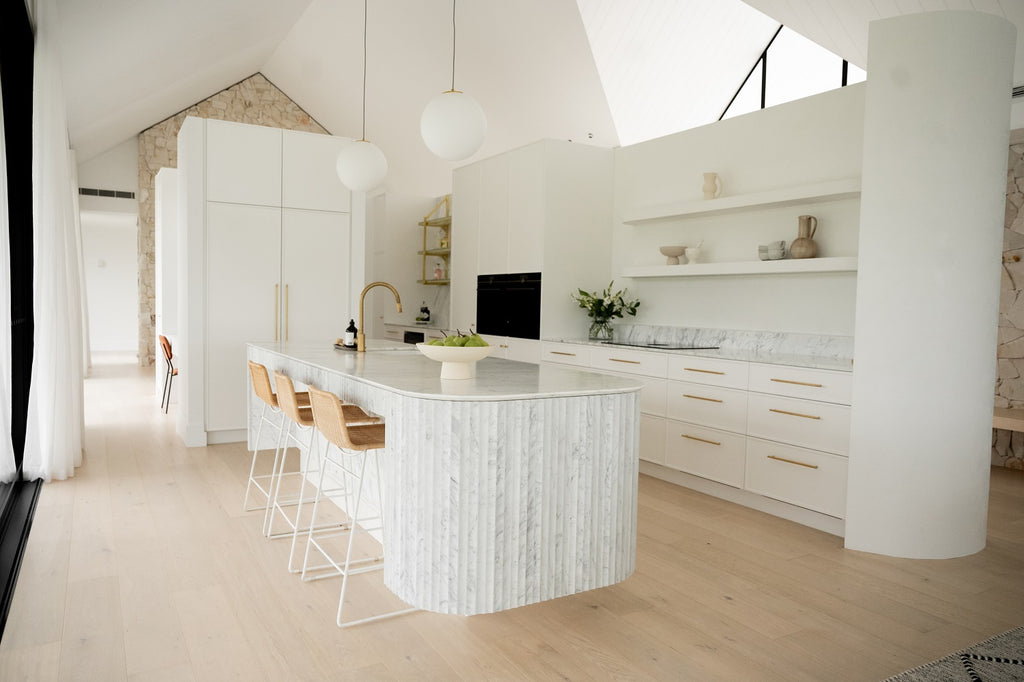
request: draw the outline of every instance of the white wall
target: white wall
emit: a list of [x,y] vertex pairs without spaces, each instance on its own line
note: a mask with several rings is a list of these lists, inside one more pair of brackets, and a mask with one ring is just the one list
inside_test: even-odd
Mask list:
[[629,226],[618,221],[628,210],[652,205],[701,200],[702,172],[715,171],[724,179],[724,197],[833,180],[859,178],[861,169],[864,86],[858,84],[680,133],[616,150],[615,209],[617,220],[613,235],[612,268],[618,286],[626,286],[642,301],[636,323],[647,324],[853,335],[856,277],[853,273],[729,277],[624,279],[624,267],[665,264],[657,247],[672,244],[694,245],[703,238],[702,262],[757,260],[757,246],[774,240],[792,241],[797,235],[797,217],[802,214],[817,215],[819,256],[856,256],[859,220],[858,198],[764,210],[755,209]]
[[92,351],[136,351],[138,346],[137,301],[137,229],[135,216],[127,214],[93,212],[82,212],[83,257],[88,299],[90,343]]
[[[137,137],[133,136],[107,151],[79,164],[78,169],[79,186],[85,188],[129,191],[138,194],[138,152]],[[138,199],[127,199],[87,196],[80,196],[80,210],[85,211],[112,211],[138,214]]]

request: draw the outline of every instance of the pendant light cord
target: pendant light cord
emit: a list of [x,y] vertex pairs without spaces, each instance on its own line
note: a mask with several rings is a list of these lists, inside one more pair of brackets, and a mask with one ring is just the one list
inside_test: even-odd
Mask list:
[[365,133],[366,90],[367,38],[367,0],[364,0],[364,29],[363,52],[362,94],[362,141],[366,142]]
[[453,38],[452,61],[452,76],[451,91],[455,93],[455,79],[456,57],[456,0],[453,0],[452,24],[453,28]]

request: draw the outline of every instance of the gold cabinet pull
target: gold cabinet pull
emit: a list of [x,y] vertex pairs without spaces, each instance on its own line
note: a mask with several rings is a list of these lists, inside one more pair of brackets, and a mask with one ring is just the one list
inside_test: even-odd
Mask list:
[[819,383],[814,383],[783,379],[775,378],[771,378],[770,381],[775,382],[796,385],[819,388],[823,388],[823,385]]
[[719,375],[725,375],[725,372],[694,368],[684,367],[684,370],[687,371],[705,373]]
[[711,402],[718,403],[723,403],[724,401],[720,399],[717,399],[699,396],[688,394],[683,394],[682,393],[683,397]]
[[818,465],[815,465],[802,462],[773,455],[767,455],[767,458],[783,462],[805,467],[812,469],[819,469]]
[[285,341],[287,342],[289,339],[289,314],[290,310],[289,297],[289,286],[287,283],[285,286]]
[[499,344],[499,347],[502,348],[507,349],[509,346],[506,344]]
[[792,416],[816,420],[820,420],[822,418],[819,416],[809,415],[800,413],[782,410],[773,408],[769,408],[770,412]]
[[279,314],[279,284],[275,284],[274,289],[274,338],[275,344],[278,340]]
[[707,439],[702,438],[693,436],[686,434],[681,434],[681,437],[717,446],[721,446],[721,443]]
[[614,358],[609,358],[610,361],[615,362],[640,365],[642,362],[638,361]]
[[577,356],[576,355],[575,353],[564,352],[560,351],[548,351],[552,354],[573,357]]

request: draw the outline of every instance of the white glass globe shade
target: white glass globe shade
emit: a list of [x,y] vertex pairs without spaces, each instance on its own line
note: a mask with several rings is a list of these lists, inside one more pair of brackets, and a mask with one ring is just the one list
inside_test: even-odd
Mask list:
[[346,145],[339,151],[336,166],[337,173],[342,183],[351,190],[364,192],[374,189],[383,181],[387,174],[388,166],[387,161],[382,151],[374,144],[363,140],[359,140]]
[[421,135],[428,148],[440,158],[451,161],[463,160],[474,154],[483,143],[487,126],[486,118],[481,107],[472,97],[461,92],[448,91],[437,95],[428,103],[421,117]]

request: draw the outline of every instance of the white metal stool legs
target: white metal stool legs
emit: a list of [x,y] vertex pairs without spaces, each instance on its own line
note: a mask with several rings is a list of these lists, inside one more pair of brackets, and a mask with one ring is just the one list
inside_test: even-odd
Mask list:
[[[260,443],[263,424],[267,423],[278,429],[278,443],[280,439],[280,425],[272,422],[266,415],[268,406],[265,402],[262,409],[253,452],[251,466],[242,509],[247,512],[263,509],[265,513],[271,497],[274,484],[274,475],[276,471],[278,452],[275,447],[274,465],[270,474],[255,475],[257,461],[260,450]],[[264,502],[259,506],[249,507],[249,499],[253,486],[264,495]],[[266,489],[260,484],[261,480],[268,480]]]
[[[351,509],[349,526],[341,532],[348,532],[347,545],[344,560],[340,562],[332,557],[319,540],[329,534],[318,533],[318,528],[310,528],[303,568],[303,579],[312,580],[342,575],[342,582],[336,621],[338,627],[346,627],[380,620],[416,611],[416,608],[407,608],[350,621],[342,621],[349,576],[384,569],[384,554],[358,559],[352,559],[355,536],[359,531],[369,535],[372,530],[379,530],[383,539],[384,530],[383,507],[380,484],[380,460],[375,461],[377,496],[379,515],[365,519],[360,518],[360,509],[364,487],[367,452],[348,452],[338,447],[340,461],[335,461],[330,456],[330,443],[319,474],[320,479],[314,504],[311,526],[315,523],[322,499],[327,492],[323,483],[327,465],[332,464],[340,468],[344,481],[346,508]],[[310,548],[314,548],[329,562],[321,567],[309,567]],[[353,500],[349,501],[347,480],[350,476],[356,480]],[[335,571],[312,576],[307,575],[308,571],[331,566]],[[352,459],[358,458],[358,471],[353,470],[346,462],[345,458]],[[379,525],[372,527],[363,524],[374,519],[379,519]],[[338,535],[337,530],[328,535]]]

